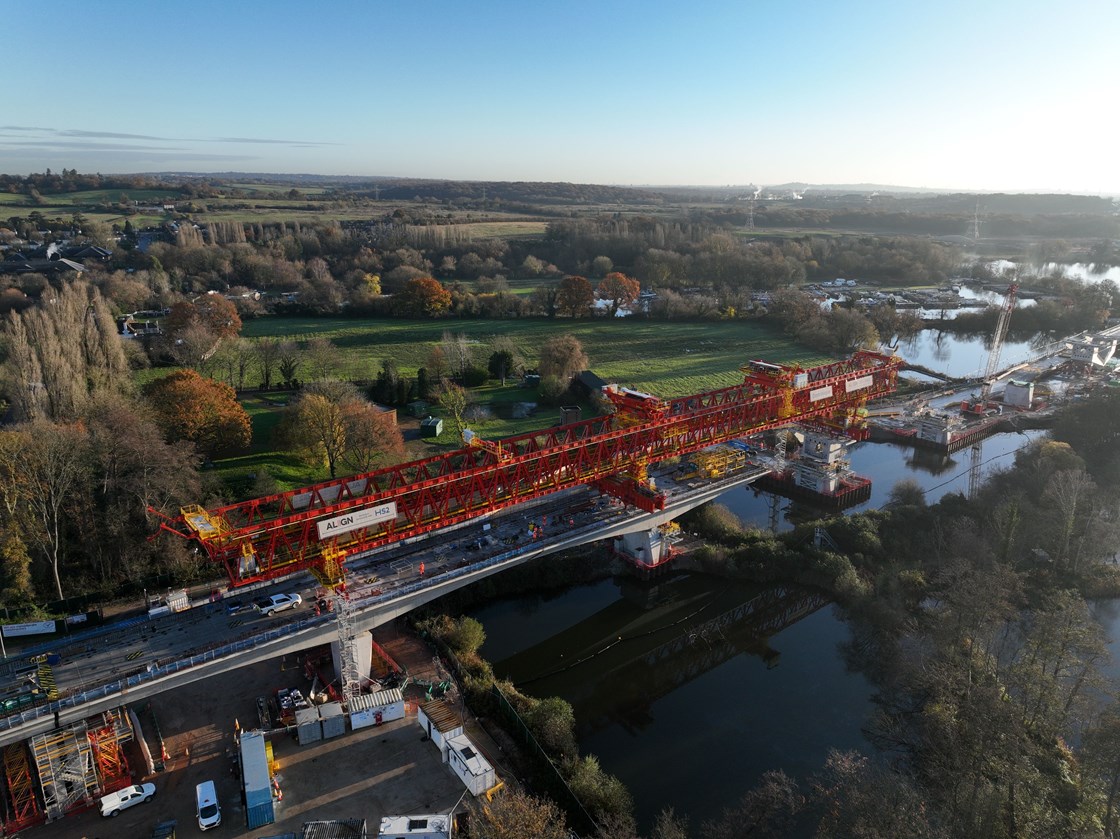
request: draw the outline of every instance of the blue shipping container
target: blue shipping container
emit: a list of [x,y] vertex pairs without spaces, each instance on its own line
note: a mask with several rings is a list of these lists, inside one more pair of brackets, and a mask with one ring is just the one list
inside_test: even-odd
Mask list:
[[266,750],[264,736],[258,732],[246,732],[241,735],[241,764],[245,793],[247,828],[252,829],[273,823],[275,819]]

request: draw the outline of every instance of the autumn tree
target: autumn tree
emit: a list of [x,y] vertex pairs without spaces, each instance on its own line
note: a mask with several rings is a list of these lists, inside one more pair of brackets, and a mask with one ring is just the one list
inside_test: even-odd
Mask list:
[[607,274],[599,284],[596,290],[599,298],[609,302],[609,315],[615,317],[620,308],[629,306],[637,299],[640,292],[640,282],[619,272],[612,272]]
[[90,398],[101,393],[122,393],[130,387],[128,363],[109,308],[96,288],[80,281],[45,293],[37,305],[22,312],[11,311],[4,324],[0,340],[6,347],[6,359],[1,370],[15,420],[76,418]]
[[577,375],[589,367],[589,361],[580,341],[573,334],[568,333],[548,339],[541,348],[540,362],[538,369],[542,377],[554,377],[566,386]]
[[577,318],[587,313],[594,301],[594,290],[591,284],[584,276],[566,276],[560,281],[556,299],[556,305],[559,311],[567,313],[571,318]]
[[198,367],[216,352],[221,342],[235,338],[241,330],[242,322],[233,303],[218,293],[209,293],[192,302],[181,301],[173,305],[163,324],[164,338],[168,352],[182,365]]
[[437,280],[429,276],[419,276],[407,281],[401,291],[394,295],[394,311],[400,316],[418,318],[435,318],[446,314],[450,308],[452,300],[450,292]]
[[465,835],[467,839],[566,839],[569,835],[564,814],[555,803],[547,799],[537,798],[507,786],[493,801],[485,804],[474,802],[469,804],[471,814]]
[[195,370],[183,369],[163,378],[152,381],[144,387],[144,394],[158,421],[171,441],[187,440],[194,443],[200,452],[209,457],[241,451],[248,447],[252,439],[250,419],[229,385],[202,377]]
[[360,397],[350,384],[334,381],[310,384],[286,411],[279,429],[280,438],[291,448],[301,453],[308,461],[325,465],[332,479],[342,469],[354,472],[365,472],[399,460],[404,452],[403,439],[393,417]]
[[219,339],[236,336],[241,332],[242,324],[235,305],[229,300],[220,294],[211,292],[199,298],[192,304],[196,318]]
[[405,453],[403,438],[393,412],[384,410],[363,400],[355,400],[344,405],[342,419],[346,444],[341,457],[342,464],[350,473],[362,473],[372,471],[401,461]]

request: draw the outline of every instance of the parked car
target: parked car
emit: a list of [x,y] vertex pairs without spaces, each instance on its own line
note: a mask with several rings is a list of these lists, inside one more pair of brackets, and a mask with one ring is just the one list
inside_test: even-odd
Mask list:
[[140,785],[133,785],[103,796],[100,800],[100,812],[103,817],[115,817],[123,810],[140,803],[146,803],[155,795],[156,789],[154,784],[147,783]]
[[280,593],[258,600],[254,602],[254,608],[263,615],[268,616],[278,612],[297,607],[302,604],[302,597],[297,593]]
[[215,785],[211,779],[198,784],[196,788],[196,803],[197,817],[199,828],[204,831],[221,825],[221,815]]

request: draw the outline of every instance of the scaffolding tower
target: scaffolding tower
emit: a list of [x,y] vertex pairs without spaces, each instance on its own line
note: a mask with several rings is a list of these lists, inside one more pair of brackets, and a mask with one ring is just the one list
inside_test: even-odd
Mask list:
[[4,771],[11,809],[7,812],[4,824],[5,835],[16,832],[43,820],[43,814],[36,796],[34,780],[32,775],[26,742],[18,742],[6,746],[3,753]]
[[348,592],[340,586],[336,591],[336,608],[339,644],[339,659],[341,670],[340,678],[343,697],[348,707],[354,698],[361,694],[361,677],[355,648],[356,634],[353,625],[353,615],[352,604]]
[[47,819],[53,821],[61,818],[78,804],[91,800],[96,797],[99,784],[94,763],[93,752],[87,733],[87,727],[84,721],[65,729],[35,736],[30,742],[40,780]]
[[119,709],[102,713],[102,725],[87,732],[91,747],[99,780],[100,789],[102,794],[127,786],[131,779],[130,771],[123,750],[123,744],[133,740],[133,733],[131,727]]

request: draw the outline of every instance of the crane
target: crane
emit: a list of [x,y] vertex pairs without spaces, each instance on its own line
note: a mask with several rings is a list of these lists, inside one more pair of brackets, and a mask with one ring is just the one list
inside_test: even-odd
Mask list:
[[994,382],[994,377],[998,369],[1003,346],[1008,331],[1011,315],[1016,303],[1018,285],[1013,282],[1007,288],[1004,302],[1000,309],[993,337],[993,343],[982,379],[979,398],[972,401],[966,400],[960,405],[962,413],[984,416],[989,409],[988,399]]
[[857,413],[867,401],[894,391],[901,360],[891,355],[859,350],[848,359],[808,368],[757,361],[743,365],[743,384],[670,400],[612,385],[604,389],[614,413],[578,422],[511,437],[498,444],[472,438],[466,447],[437,456],[212,509],[188,505],[174,518],[160,513],[162,530],[195,542],[217,564],[224,566],[232,588],[309,569],[325,583],[342,581],[346,557],[483,516],[523,502],[577,486],[590,485],[649,513],[665,508],[666,500],[648,477],[649,465],[736,438],[799,422],[813,421],[835,427],[860,440],[867,434]]
[[[999,363],[1003,345],[1009,326],[1011,314],[1015,305],[1018,285],[1012,282],[1008,287],[1003,305],[1000,310],[993,338],[993,345],[989,355],[982,382],[979,398],[971,403],[966,399],[961,405],[962,413],[984,417],[991,408],[988,401]],[[968,494],[969,499],[977,497],[981,484],[982,439],[978,439],[970,446],[970,460]],[[1003,410],[997,405],[996,411]]]

